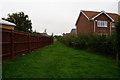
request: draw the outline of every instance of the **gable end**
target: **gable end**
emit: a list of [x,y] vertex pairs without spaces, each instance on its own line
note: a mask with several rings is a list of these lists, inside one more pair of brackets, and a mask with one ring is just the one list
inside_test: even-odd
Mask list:
[[102,11],[102,12],[97,15],[91,19],[93,20],[103,14],[105,14],[108,18],[114,22],[114,19],[113,19],[106,13]]
[[75,25],[77,25],[78,22],[80,18],[81,14],[83,14],[86,19],[87,17],[87,20],[90,20],[87,15],[83,12],[81,11],[77,20]]

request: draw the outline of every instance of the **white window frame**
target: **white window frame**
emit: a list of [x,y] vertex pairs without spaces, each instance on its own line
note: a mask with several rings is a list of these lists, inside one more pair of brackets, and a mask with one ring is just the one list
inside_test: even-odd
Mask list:
[[111,24],[112,29],[113,28],[115,28],[115,23],[113,21]]
[[98,20],[97,23],[97,27],[108,27],[108,22],[106,21],[102,21]]
[[98,33],[99,36],[103,37],[104,36],[106,37],[110,34],[107,33]]

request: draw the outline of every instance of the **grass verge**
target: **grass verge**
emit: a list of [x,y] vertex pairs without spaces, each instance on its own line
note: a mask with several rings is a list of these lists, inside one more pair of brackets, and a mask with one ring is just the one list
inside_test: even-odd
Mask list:
[[43,48],[36,50],[23,56],[19,56],[17,57],[13,60],[3,62],[3,72],[2,74],[3,78],[120,78],[120,73],[114,59],[103,56],[98,54],[86,52],[87,51],[78,50],[68,47],[60,43],[54,43],[53,45],[47,46]]

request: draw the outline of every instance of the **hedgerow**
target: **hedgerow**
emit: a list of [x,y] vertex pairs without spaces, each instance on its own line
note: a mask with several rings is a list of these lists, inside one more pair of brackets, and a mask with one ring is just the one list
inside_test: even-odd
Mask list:
[[68,46],[78,49],[81,49],[93,52],[101,53],[109,55],[114,55],[115,57],[116,52],[115,37],[114,35],[110,36],[103,36],[95,35],[81,34],[82,35],[72,36],[66,36],[62,37],[60,41]]

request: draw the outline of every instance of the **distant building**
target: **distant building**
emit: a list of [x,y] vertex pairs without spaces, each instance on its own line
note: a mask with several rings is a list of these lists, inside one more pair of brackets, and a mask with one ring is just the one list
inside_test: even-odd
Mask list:
[[118,19],[120,16],[118,14],[112,13],[108,13],[104,11],[99,12],[95,11],[87,11],[81,10],[80,14],[75,25],[76,25],[77,33],[78,34],[79,34],[83,33],[81,34],[86,33],[84,34],[88,33],[86,34],[96,33],[100,35],[106,35],[110,34],[111,36],[111,34],[115,29],[114,21]]
[[14,28],[16,25],[15,24],[1,19],[0,22],[1,27],[0,25],[0,27],[3,28],[14,30]]
[[39,33],[43,36],[45,36],[49,37],[51,36],[46,33]]
[[73,29],[69,32],[71,33],[63,33],[63,37],[64,36],[76,35],[76,29]]
[[76,34],[76,29],[72,29],[70,33],[72,33]]
[[120,0],[118,3],[118,12],[120,16]]
[[50,35],[48,35],[46,29],[45,29],[43,33],[38,33],[41,34],[43,36],[50,37]]

